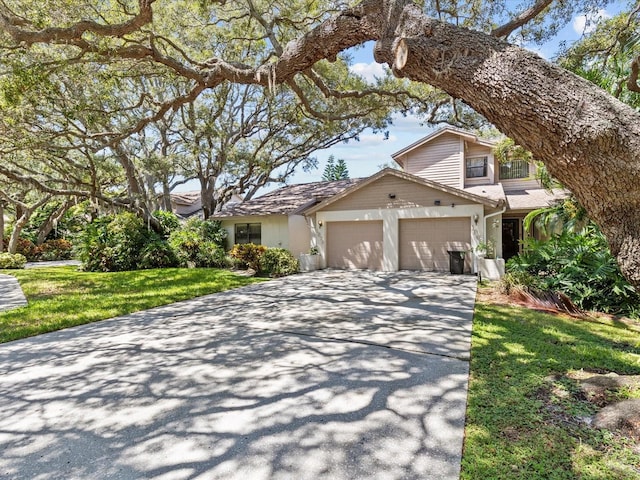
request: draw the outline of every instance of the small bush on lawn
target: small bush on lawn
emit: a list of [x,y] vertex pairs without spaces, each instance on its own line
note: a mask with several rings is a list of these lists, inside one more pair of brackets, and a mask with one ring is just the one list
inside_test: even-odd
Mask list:
[[56,240],[48,240],[35,248],[34,256],[34,260],[41,261],[68,260],[72,258],[73,246],[68,240],[62,239],[58,239]]
[[196,266],[200,267],[217,268],[225,268],[229,267],[229,262],[225,250],[213,242],[204,242],[200,247],[199,251],[196,257]]
[[288,250],[280,248],[268,248],[260,258],[260,271],[274,277],[286,276],[297,273],[299,270],[299,262]]
[[193,218],[188,220],[181,229],[173,231],[169,237],[169,244],[174,251],[181,266],[186,266],[191,262],[197,267],[224,267],[228,266],[224,249],[227,233],[221,226],[220,221],[205,221],[197,218]]
[[236,244],[229,253],[231,257],[235,258],[240,264],[240,266],[246,266],[260,273],[260,261],[267,248],[261,245],[257,245],[252,243],[247,243],[245,244]]
[[28,239],[24,238],[19,238],[17,244],[16,252],[22,255],[29,261],[35,260],[36,252],[36,247],[35,243]]
[[176,267],[179,265],[179,261],[174,251],[168,243],[164,239],[158,236],[149,240],[142,249],[137,267],[141,269],[165,268]]
[[13,254],[5,252],[0,253],[0,269],[23,269],[27,261],[26,257],[19,253]]
[[132,213],[125,212],[112,216],[108,216],[97,219],[86,227],[81,237],[79,248],[79,257],[86,271],[123,271],[136,269],[141,252],[146,242],[147,230],[141,219]]

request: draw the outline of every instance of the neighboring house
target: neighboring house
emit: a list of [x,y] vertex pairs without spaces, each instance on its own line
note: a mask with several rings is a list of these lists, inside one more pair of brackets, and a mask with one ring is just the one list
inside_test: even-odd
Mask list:
[[[490,242],[497,257],[507,259],[516,254],[525,235],[522,221],[528,212],[547,205],[566,194],[562,191],[552,194],[541,188],[535,177],[535,163],[516,159],[501,165],[493,156],[494,142],[460,129],[447,127],[434,132],[392,155],[402,170],[386,169],[366,179],[317,183],[287,186],[250,201],[224,207],[217,216],[228,230],[231,243],[252,242],[287,248],[295,255],[308,252],[311,246],[319,250],[321,267],[344,268],[362,268],[387,271],[405,269],[449,271],[449,251],[474,252],[479,243]],[[465,256],[465,272],[476,272],[477,266],[473,253]]]

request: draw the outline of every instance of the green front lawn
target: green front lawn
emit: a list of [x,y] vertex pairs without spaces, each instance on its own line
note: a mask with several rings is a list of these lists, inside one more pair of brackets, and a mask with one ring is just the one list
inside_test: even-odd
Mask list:
[[[480,302],[476,308],[473,328],[471,374],[462,478],[470,480],[485,479],[566,479],[601,480],[640,479],[640,453],[634,440],[621,435],[588,427],[586,420],[599,409],[587,400],[575,381],[564,375],[581,369],[598,373],[640,374],[640,325],[609,320],[589,321],[555,316],[519,307]],[[640,391],[618,391],[619,399],[640,396]]]
[[240,276],[226,270],[210,269],[158,269],[124,272],[102,273],[79,272],[74,266],[36,269],[0,271],[17,277],[29,302],[28,306],[6,312],[0,312],[0,343],[126,314],[154,307],[246,285],[253,283],[256,279]]

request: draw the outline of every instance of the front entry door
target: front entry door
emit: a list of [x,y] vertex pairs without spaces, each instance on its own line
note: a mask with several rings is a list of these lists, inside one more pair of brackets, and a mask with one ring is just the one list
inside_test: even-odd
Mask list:
[[519,253],[520,229],[520,219],[502,219],[502,237],[503,259],[506,261]]

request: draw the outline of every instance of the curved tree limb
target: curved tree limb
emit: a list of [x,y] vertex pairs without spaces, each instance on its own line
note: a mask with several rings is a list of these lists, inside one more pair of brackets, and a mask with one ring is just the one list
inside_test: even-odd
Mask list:
[[503,38],[508,37],[512,32],[526,24],[545,10],[554,0],[537,0],[533,6],[525,10],[507,23],[494,29],[490,34],[496,37]]

